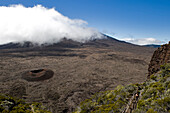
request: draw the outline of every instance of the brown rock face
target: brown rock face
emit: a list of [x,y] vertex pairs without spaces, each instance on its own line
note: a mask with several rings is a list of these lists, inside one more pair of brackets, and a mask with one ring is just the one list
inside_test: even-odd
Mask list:
[[151,75],[159,71],[160,69],[160,65],[162,65],[166,63],[170,63],[170,41],[169,44],[162,45],[161,47],[156,50],[155,51],[151,59],[148,70],[148,79],[150,76]]

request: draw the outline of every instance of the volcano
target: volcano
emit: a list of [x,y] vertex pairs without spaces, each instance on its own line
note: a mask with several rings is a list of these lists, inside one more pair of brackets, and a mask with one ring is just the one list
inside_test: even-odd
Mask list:
[[[106,90],[113,89],[118,85],[125,85],[130,83],[143,82],[147,77],[147,71],[148,65],[155,48],[135,45],[122,41],[113,38],[105,35],[105,38],[101,39],[96,39],[83,43],[77,42],[69,39],[63,38],[63,40],[58,43],[55,43],[51,45],[47,44],[39,45],[29,42],[21,43],[11,43],[0,45],[0,93],[8,94],[20,98],[24,98],[26,102],[39,102],[41,103],[54,113],[69,113],[73,111],[78,104],[85,99],[89,97],[97,92]],[[34,78],[34,70],[38,70],[43,69],[36,76],[39,77],[40,74],[43,73],[44,69],[48,69],[52,72],[52,76],[39,80],[26,80],[27,76]],[[26,72],[29,75],[25,75]]]

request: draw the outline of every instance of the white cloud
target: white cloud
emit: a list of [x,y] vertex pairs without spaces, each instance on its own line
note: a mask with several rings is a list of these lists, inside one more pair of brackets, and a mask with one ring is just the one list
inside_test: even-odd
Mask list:
[[69,39],[75,40],[80,42],[84,42],[93,38],[100,38],[102,37],[100,33],[94,29],[86,27],[87,23],[87,22],[84,21],[79,19],[71,19],[61,14],[53,8],[51,9],[46,8],[40,5],[39,5],[32,7],[25,7],[21,5],[12,5],[8,7],[4,6],[0,6],[0,44],[3,44],[11,42],[19,42],[30,41],[32,42],[41,44],[46,43],[53,43],[58,42],[63,38],[65,37]]
[[154,44],[158,44],[158,45],[162,43],[163,42],[154,38],[142,38],[138,39],[130,38],[122,38],[124,39],[119,39],[121,40],[135,44],[140,45]]

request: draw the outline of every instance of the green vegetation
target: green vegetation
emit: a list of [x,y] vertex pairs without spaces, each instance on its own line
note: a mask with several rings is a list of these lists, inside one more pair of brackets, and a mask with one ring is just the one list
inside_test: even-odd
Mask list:
[[141,111],[151,113],[170,112],[170,64],[166,64],[166,65],[161,66],[161,70],[160,72],[156,74],[151,76],[151,79],[145,82],[145,85],[143,85],[143,89],[141,91],[141,99],[140,97],[137,107],[138,108],[134,111],[138,112]]
[[98,93],[93,96],[89,99],[86,100],[80,104],[80,105],[75,112],[75,113],[79,112],[84,113],[90,112],[92,113],[101,112],[105,113],[112,112],[123,112],[125,109],[128,102],[128,99],[126,98],[130,98],[137,89],[138,88],[138,84],[131,84],[125,87],[120,85],[116,87],[115,90],[107,91]]
[[74,113],[90,113],[107,113],[111,112],[116,113],[125,111],[128,103],[133,94],[137,93],[137,91],[140,95],[140,96],[138,100],[137,107],[136,109],[133,109],[133,113],[144,113],[142,112],[149,113],[165,113],[170,112],[170,64],[166,64],[162,66],[161,67],[161,71],[158,73],[150,77],[151,79],[141,84],[132,84],[125,86],[117,86],[114,90],[102,92],[97,93],[90,98],[91,99],[86,99],[85,101],[81,102],[80,106],[78,107]]
[[41,104],[37,103],[31,103],[29,104],[24,102],[23,100],[14,98],[8,95],[6,95],[0,94],[0,112],[3,113],[51,113],[45,109]]

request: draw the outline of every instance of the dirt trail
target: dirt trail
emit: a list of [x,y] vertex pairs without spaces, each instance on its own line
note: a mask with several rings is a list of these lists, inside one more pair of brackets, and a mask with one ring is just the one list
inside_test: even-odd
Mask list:
[[137,104],[140,97],[139,93],[140,95],[140,91],[138,94],[138,88],[136,91],[131,98],[130,98],[126,108],[122,113],[131,113],[137,108]]

